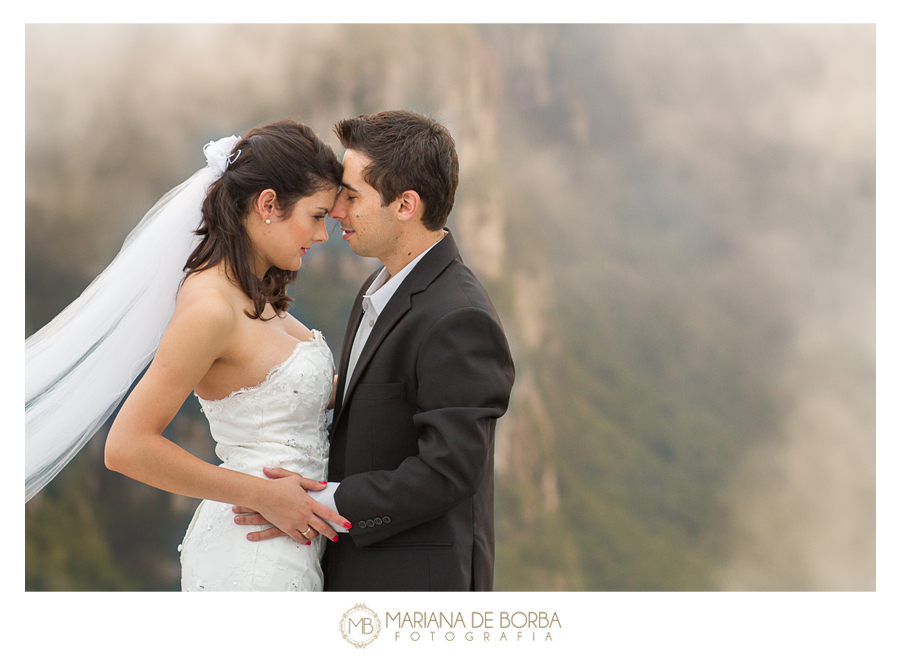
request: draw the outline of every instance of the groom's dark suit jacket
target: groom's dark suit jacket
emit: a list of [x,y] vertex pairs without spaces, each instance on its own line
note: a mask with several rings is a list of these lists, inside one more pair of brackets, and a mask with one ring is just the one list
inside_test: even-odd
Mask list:
[[360,356],[344,399],[344,390],[350,350],[363,313],[361,299],[377,272],[364,284],[354,304],[343,343],[331,437],[329,480],[341,482],[335,497],[338,511],[354,524],[352,530],[329,543],[323,564],[326,590],[491,590],[493,585],[494,544],[493,483],[495,422],[507,409],[515,370],[500,320],[483,287],[463,263],[451,234],[447,234],[411,271],[381,313]]

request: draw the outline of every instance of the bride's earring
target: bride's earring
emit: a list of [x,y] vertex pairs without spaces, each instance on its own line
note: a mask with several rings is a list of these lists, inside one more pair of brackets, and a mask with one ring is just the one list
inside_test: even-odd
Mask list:
[[265,222],[267,224],[271,224],[271,220],[270,219],[266,219]]

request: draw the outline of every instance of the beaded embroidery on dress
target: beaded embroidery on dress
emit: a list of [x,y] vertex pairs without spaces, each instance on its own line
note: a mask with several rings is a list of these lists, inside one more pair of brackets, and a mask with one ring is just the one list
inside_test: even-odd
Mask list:
[[[334,366],[332,355],[320,332],[314,331],[312,340],[299,342],[287,360],[272,369],[261,384],[234,392],[220,400],[210,401],[197,397],[208,420],[222,467],[262,477],[264,467],[284,468],[318,481],[327,479],[328,447],[326,412],[332,393]],[[240,526],[234,523],[230,504],[204,500],[197,509],[181,546],[182,591],[322,591],[323,579],[320,563],[326,540],[318,535],[308,547],[285,536],[258,542],[247,541],[245,534],[269,526]]]

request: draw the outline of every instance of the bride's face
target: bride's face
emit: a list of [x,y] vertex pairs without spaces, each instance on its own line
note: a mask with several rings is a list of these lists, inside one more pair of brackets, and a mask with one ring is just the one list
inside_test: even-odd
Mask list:
[[256,213],[250,218],[250,235],[261,261],[257,268],[257,273],[260,277],[272,266],[285,270],[296,271],[301,267],[303,257],[314,244],[327,242],[328,238],[325,217],[335,200],[337,193],[337,187],[330,187],[298,200],[289,214],[280,215],[275,211]]

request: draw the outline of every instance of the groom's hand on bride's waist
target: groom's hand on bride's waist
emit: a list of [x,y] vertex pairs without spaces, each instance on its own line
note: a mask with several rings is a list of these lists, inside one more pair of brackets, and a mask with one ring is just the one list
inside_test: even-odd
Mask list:
[[[286,481],[274,486],[278,489],[277,494],[283,496],[285,487],[280,485],[289,485],[290,496],[287,501],[288,513],[283,515],[278,513],[273,506],[270,518],[265,505],[260,505],[261,512],[251,508],[236,505],[231,508],[237,515],[234,520],[237,525],[268,525],[273,526],[262,530],[249,533],[246,538],[251,541],[260,541],[286,535],[301,543],[307,543],[320,534],[333,541],[337,541],[336,528],[344,532],[351,527],[349,521],[338,514],[331,502],[331,508],[312,498],[306,491],[325,493],[327,483],[308,479],[286,469],[266,468],[263,473],[272,481],[290,479],[290,484]],[[276,495],[272,502],[285,506],[285,501]]]
[[[262,515],[248,508],[235,505],[232,507],[232,511],[237,514],[233,522],[239,525],[271,525]],[[266,530],[248,533],[247,539],[251,541],[257,541],[264,540],[287,535],[282,530],[275,526],[266,529]]]

